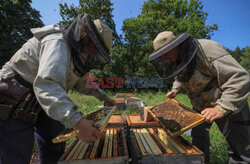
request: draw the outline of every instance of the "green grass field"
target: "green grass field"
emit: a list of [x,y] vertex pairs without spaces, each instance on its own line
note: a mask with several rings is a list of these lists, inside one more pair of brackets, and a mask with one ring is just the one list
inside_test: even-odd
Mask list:
[[[213,124],[210,130],[210,139],[211,143],[210,147],[211,157],[211,161],[209,161],[213,164],[224,164],[228,163],[227,146],[226,141],[224,137],[220,132],[216,124]],[[72,99],[79,107],[79,110],[83,113],[87,113],[98,109],[97,105],[103,105],[103,102],[101,102],[97,99],[95,97],[87,96],[86,96],[74,91],[70,91],[68,94]],[[165,98],[166,93],[160,92],[142,92],[140,93],[134,93],[134,96],[137,97],[142,98],[142,99],[148,106],[152,106],[156,105],[165,100],[166,100],[166,96]],[[175,99],[185,105],[191,108],[192,108],[192,106],[188,98],[185,94],[178,94],[176,98]],[[138,113],[138,111],[133,111],[132,109],[128,109],[123,111],[118,111],[118,113],[128,114],[133,113]],[[182,136],[188,140],[189,142],[193,142],[189,134],[183,134]],[[115,94],[113,93],[109,93],[110,97],[114,98]],[[250,99],[247,101],[250,102]]]

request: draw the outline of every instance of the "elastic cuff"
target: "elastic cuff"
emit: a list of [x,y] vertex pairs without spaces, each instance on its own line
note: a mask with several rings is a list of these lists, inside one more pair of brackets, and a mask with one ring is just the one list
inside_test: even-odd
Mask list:
[[66,121],[65,126],[65,127],[70,129],[74,127],[82,118],[82,114],[78,112],[75,112],[71,117],[70,119]]
[[219,105],[218,104],[214,107],[217,109],[221,111],[225,116],[230,113],[232,112],[232,111],[224,109]]
[[181,91],[178,89],[174,89],[173,87],[172,91],[176,91],[174,92],[179,93]]

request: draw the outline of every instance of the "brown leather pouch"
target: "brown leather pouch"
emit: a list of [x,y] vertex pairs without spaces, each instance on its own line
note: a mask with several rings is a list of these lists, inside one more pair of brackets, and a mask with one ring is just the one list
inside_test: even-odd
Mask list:
[[16,107],[31,90],[20,83],[14,78],[7,78],[9,79],[4,79],[1,81],[0,82],[0,119],[3,120],[7,120],[11,115],[15,109]]

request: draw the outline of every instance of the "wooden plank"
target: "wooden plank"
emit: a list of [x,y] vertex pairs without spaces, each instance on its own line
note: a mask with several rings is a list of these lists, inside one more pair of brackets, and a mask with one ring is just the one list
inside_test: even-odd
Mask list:
[[142,128],[146,127],[150,127],[159,126],[159,123],[157,121],[151,122],[146,122],[142,120],[141,121],[140,114],[126,114],[126,118],[128,123],[128,126],[135,127],[144,127]]
[[159,128],[158,129],[158,133],[159,137],[163,142],[165,144],[175,153],[186,153],[185,150],[184,150],[174,141],[175,140],[171,138],[173,137],[168,136],[164,130]]
[[148,144],[150,148],[154,155],[158,155],[162,154],[162,152],[157,145],[150,135],[149,135],[147,130],[144,128],[145,129],[140,129],[141,132]]
[[123,153],[124,156],[128,155],[128,150],[127,146],[125,132],[124,134],[124,129],[122,129],[122,138],[123,142],[124,154]]
[[136,129],[133,129],[134,134],[135,136],[140,149],[143,156],[146,156],[147,154],[147,153],[142,143],[142,141],[141,141]]
[[66,157],[70,152],[76,144],[77,143],[77,139],[74,139],[70,146],[67,148],[66,149],[65,153],[61,156],[59,160],[61,160],[59,161],[65,160]]
[[112,156],[112,152],[113,138],[113,129],[111,129],[109,135],[109,142],[108,149],[108,153],[107,157],[111,157]]
[[81,151],[84,146],[85,143],[82,141],[81,141],[79,146],[73,156],[72,159],[73,160],[77,159]]
[[192,146],[189,142],[185,140],[180,136],[178,137],[176,137],[175,140],[177,144],[185,150],[187,154],[193,154],[197,152],[192,148]]
[[148,112],[149,109],[153,107],[154,106],[146,106],[148,107],[144,107],[143,112],[144,110],[144,120],[145,122],[149,122],[154,120],[154,118],[151,114],[151,113]]
[[79,138],[76,144],[68,155],[67,154],[66,160],[71,160],[71,159],[73,156],[75,152],[79,146],[81,142],[81,141]]
[[104,130],[107,125],[109,120],[113,113],[117,110],[117,106],[114,106],[110,112],[108,114],[101,122],[101,127],[98,129],[102,132]]
[[165,150],[167,154],[173,154],[173,151],[163,143],[161,139],[159,139],[159,138],[155,132],[152,128],[147,129],[149,130],[149,131],[156,139],[164,149]]
[[107,149],[109,140],[108,141],[109,137],[109,130],[106,130],[106,132],[104,144],[102,152],[102,157],[101,155],[102,158],[106,157],[107,153]]
[[90,159],[91,159],[95,158],[97,151],[98,145],[99,147],[100,139],[98,139],[95,143],[91,153],[90,155]]
[[140,130],[138,129],[137,128],[137,132],[143,144],[145,149],[148,154],[153,155],[153,154],[147,143],[144,138]]
[[113,151],[113,155],[114,157],[118,156],[117,147],[118,143],[117,145],[117,129],[114,129],[114,140]]
[[85,143],[83,148],[80,153],[78,157],[78,159],[83,159],[84,156],[88,148],[89,144]]

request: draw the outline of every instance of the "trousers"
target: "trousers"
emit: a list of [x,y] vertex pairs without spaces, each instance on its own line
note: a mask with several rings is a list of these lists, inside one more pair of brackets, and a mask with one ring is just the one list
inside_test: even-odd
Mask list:
[[41,164],[56,164],[57,161],[64,152],[65,147],[65,143],[57,143],[55,144],[50,141],[66,128],[59,122],[48,117],[46,113],[43,111],[39,113],[37,123],[28,123],[17,120],[10,118],[7,120],[0,120],[0,164],[29,164],[31,157],[34,145],[35,138],[37,142],[37,149],[39,156]]
[[[250,164],[250,111],[247,102],[242,111],[234,115],[230,115],[227,117],[222,118],[217,120],[215,120],[215,122],[223,135],[226,139],[228,146],[229,164]],[[202,151],[203,151],[205,158],[205,163],[208,164],[210,163],[210,156],[209,147],[210,145],[209,130],[212,124],[206,123],[206,122],[192,129],[191,134],[192,139],[192,143]]]

